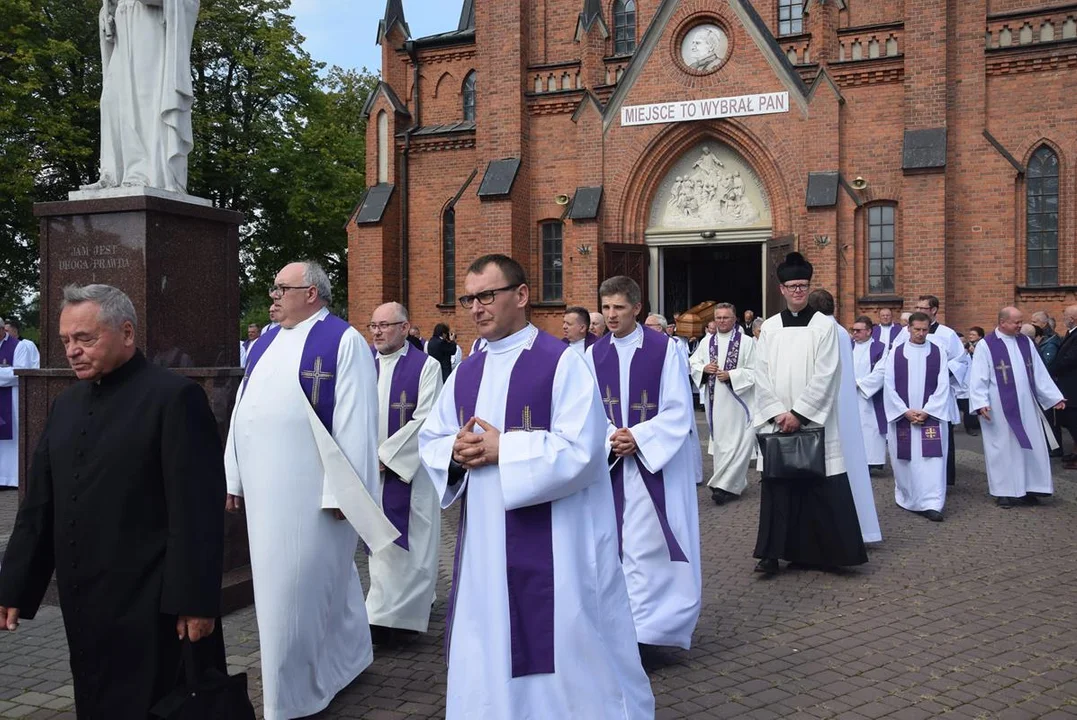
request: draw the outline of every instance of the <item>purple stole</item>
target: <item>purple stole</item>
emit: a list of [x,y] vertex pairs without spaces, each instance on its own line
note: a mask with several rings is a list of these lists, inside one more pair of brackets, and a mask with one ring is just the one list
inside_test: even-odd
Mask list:
[[873,326],[871,337],[876,341],[884,342],[887,348],[892,347],[893,343],[899,334],[902,328],[897,323],[892,323],[889,330],[889,339],[884,341],[881,337],[882,326],[877,324]]
[[484,339],[480,338],[476,338],[473,342],[469,356],[474,355],[479,352],[484,352],[487,346],[481,345]]
[[[993,331],[983,339],[990,349],[996,382],[1005,417],[1021,448],[1031,450],[1032,446],[1029,438],[1023,426],[1016,384],[1012,375],[1014,369],[1006,364],[1006,360],[1010,358],[1006,344]],[[1015,338],[1026,368],[1030,388],[1035,393],[1034,366],[1032,356],[1031,339],[1019,333]]]
[[[943,456],[939,421],[929,416],[928,420],[920,427],[922,457],[931,457],[935,458]],[[941,352],[938,346],[928,341],[930,348],[927,360],[922,404],[926,406],[929,399],[937,389],[939,372],[941,365]],[[907,407],[910,406],[908,361],[904,351],[909,345],[904,342],[896,351],[895,364],[895,389]],[[900,460],[911,460],[911,422],[903,416],[896,421],[897,433],[897,455]]]
[[[730,339],[724,363],[723,370],[727,372],[736,369],[739,358],[739,352],[743,335],[739,324],[735,324]],[[709,410],[708,414],[709,428],[713,435],[713,401],[715,388],[717,384],[716,375],[711,374],[707,380]],[[711,336],[709,343],[709,354],[710,362],[715,362],[717,358],[717,332]],[[747,406],[737,393],[733,390],[732,385],[723,383],[729,390],[733,396],[745,411],[747,417],[750,421],[750,412]]]
[[[418,401],[420,380],[427,355],[405,343],[405,351],[395,364],[390,386],[388,414],[388,437],[392,437],[405,425],[411,421]],[[394,542],[405,550],[409,550],[408,534],[411,486],[387,467],[384,472],[384,480],[382,496],[382,509],[387,518],[400,532],[400,536]],[[375,357],[375,368],[380,378],[380,357]]]
[[[13,422],[14,418],[13,397],[14,387],[0,387],[0,440],[14,440]],[[0,343],[0,367],[11,367],[14,363],[15,351],[19,341],[5,334],[4,338]]]
[[[643,327],[643,345],[635,351],[629,370],[629,428],[648,419],[651,412],[658,411],[662,371],[670,338],[665,334]],[[673,533],[668,520],[665,498],[664,475],[662,470],[652,474],[635,455],[619,459],[611,470],[619,546],[623,556],[623,528],[625,503],[624,480],[624,465],[630,461],[635,462],[654,505],[672,562],[689,562]],[[624,427],[621,410],[616,407],[622,394],[620,386],[620,360],[612,341],[612,332],[597,341],[592,352],[598,383],[608,419],[617,428]]]
[[[328,432],[332,435],[335,404],[335,386],[339,345],[345,332],[350,326],[347,322],[329,313],[323,320],[314,323],[307,336],[299,365],[298,380],[301,388]],[[255,342],[249,353],[241,393],[241,397],[259,361],[282,329],[278,324]]]
[[[511,644],[512,678],[554,673],[554,567],[552,525],[552,504],[548,502],[505,511],[506,568]],[[530,348],[521,353],[511,372],[505,410],[505,432],[548,431],[551,427],[554,378],[561,354],[568,348],[550,334],[539,331]],[[456,369],[454,397],[461,428],[474,415],[479,390],[488,353],[478,352],[465,359]],[[465,540],[467,499],[466,490],[460,518],[451,590],[447,609],[446,658],[451,638],[462,551]]]
[[[888,429],[884,405],[883,392],[879,390],[871,399],[877,422],[878,430],[881,436],[886,436]],[[873,370],[882,358],[887,346],[876,338],[871,343],[869,350],[869,356],[870,368]],[[852,339],[852,345],[855,352],[856,341]]]

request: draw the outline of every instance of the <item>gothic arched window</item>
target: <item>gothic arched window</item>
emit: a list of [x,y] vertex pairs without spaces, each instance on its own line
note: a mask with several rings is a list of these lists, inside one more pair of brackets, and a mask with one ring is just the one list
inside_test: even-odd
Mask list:
[[563,223],[559,221],[549,221],[541,224],[542,248],[542,300],[546,302],[563,300]]
[[636,47],[636,0],[615,0],[613,8],[614,28],[614,55],[620,56],[633,54]]
[[463,86],[463,121],[474,121],[476,114],[476,72],[472,71],[466,77]]
[[1027,284],[1031,286],[1049,286],[1058,284],[1059,181],[1059,162],[1057,154],[1049,147],[1041,146],[1033,155],[1028,164],[1026,175],[1026,212]]
[[452,304],[456,302],[455,269],[455,208],[451,206],[444,211],[442,221],[442,260],[443,282],[443,304]]
[[378,168],[378,183],[388,183],[389,156],[388,123],[388,114],[384,111],[380,111],[377,116]]

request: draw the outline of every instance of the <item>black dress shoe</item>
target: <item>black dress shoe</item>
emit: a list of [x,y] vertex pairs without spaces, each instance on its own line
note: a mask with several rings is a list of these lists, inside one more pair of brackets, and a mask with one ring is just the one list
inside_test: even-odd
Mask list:
[[933,509],[926,510],[920,512],[921,515],[926,518],[933,522],[941,522],[945,519],[942,513],[938,511]]
[[1036,498],[1049,498],[1051,495],[1051,493],[1047,493],[1031,491],[1026,492],[1026,497],[1029,496]]
[[1015,498],[1007,497],[997,497],[996,503],[999,507],[1007,509],[1014,507],[1016,505]]
[[1022,504],[1030,506],[1039,505],[1040,503],[1039,498],[1033,494],[1029,493],[1019,499]]
[[773,576],[779,572],[779,563],[777,559],[771,558],[764,558],[758,562],[754,569],[755,572],[763,573],[767,576]]
[[387,646],[391,644],[393,639],[393,629],[389,627],[374,625],[370,625],[371,640],[373,645]]
[[739,496],[719,488],[712,488],[712,498],[717,505],[723,505],[729,502],[736,500]]

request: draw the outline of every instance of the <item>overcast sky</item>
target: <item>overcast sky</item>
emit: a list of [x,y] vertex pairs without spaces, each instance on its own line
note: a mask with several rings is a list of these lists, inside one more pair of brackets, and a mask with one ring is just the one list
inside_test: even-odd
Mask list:
[[[375,44],[378,22],[384,14],[386,0],[292,0],[291,12],[294,16],[297,29],[306,39],[304,46],[315,60],[346,68],[359,69],[365,66],[372,71],[380,71],[380,47]],[[403,0],[404,12],[413,38],[456,29],[463,0]]]

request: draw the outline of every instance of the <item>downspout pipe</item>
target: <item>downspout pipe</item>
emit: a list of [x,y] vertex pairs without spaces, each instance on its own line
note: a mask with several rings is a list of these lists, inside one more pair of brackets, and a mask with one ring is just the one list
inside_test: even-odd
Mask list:
[[409,235],[410,231],[409,214],[410,185],[409,178],[409,164],[412,134],[421,126],[421,99],[419,84],[419,65],[414,41],[409,40],[404,43],[404,48],[413,65],[412,124],[404,131],[404,147],[401,162],[401,235],[400,244],[401,266],[401,293],[400,302],[409,305]]

